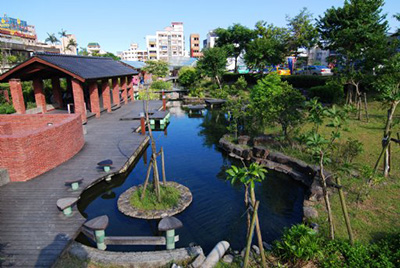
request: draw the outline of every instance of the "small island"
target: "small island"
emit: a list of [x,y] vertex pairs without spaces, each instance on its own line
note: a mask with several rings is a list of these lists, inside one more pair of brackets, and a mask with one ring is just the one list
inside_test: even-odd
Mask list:
[[157,202],[157,198],[153,190],[151,190],[152,186],[147,187],[146,192],[146,198],[141,201],[141,196],[143,189],[143,185],[140,185],[129,188],[128,190],[121,194],[118,200],[118,207],[119,211],[128,216],[143,219],[160,219],[169,216],[175,215],[185,210],[192,202],[192,194],[188,188],[178,183],[171,181],[164,183],[160,183],[160,191],[163,202]]

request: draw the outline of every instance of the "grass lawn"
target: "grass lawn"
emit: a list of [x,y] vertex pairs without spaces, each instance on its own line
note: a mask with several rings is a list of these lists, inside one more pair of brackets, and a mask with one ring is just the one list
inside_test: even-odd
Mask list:
[[[358,178],[354,177],[342,178],[342,182],[346,196],[350,216],[355,237],[359,242],[368,242],[388,234],[398,233],[400,229],[400,146],[392,142],[392,164],[390,177],[385,179],[370,189],[369,195],[365,198],[363,202],[357,202],[357,196],[366,183],[366,178]],[[373,101],[368,104],[370,119],[367,124],[364,116],[362,121],[357,120],[353,115],[349,121],[346,128],[342,131],[340,141],[344,142],[349,138],[356,139],[362,143],[364,151],[353,161],[358,168],[367,165],[373,168],[381,150],[381,142],[385,125],[387,109],[383,107],[379,102]],[[332,208],[334,216],[335,229],[337,238],[347,238],[347,233],[342,214],[338,193],[335,191],[331,198]],[[321,227],[322,232],[328,234],[327,214],[323,203],[316,206],[320,216],[318,220]],[[281,151],[286,154],[296,157],[311,163],[312,159],[304,152],[290,148],[283,148]],[[321,127],[321,134],[328,136],[332,129],[328,127]],[[311,124],[306,124],[301,127],[301,133],[311,129]],[[394,137],[400,130],[400,123],[393,127]],[[278,128],[269,128],[266,133],[275,133],[281,130]],[[400,108],[396,111],[397,121],[400,117]],[[379,173],[382,173],[383,162],[379,166]]]
[[160,185],[161,202],[159,203],[157,199],[156,195],[153,189],[153,185],[147,185],[145,197],[142,201],[141,197],[143,189],[141,185],[138,190],[134,191],[130,199],[130,203],[133,207],[145,210],[160,210],[169,209],[177,205],[179,201],[180,195],[180,191],[173,187]]

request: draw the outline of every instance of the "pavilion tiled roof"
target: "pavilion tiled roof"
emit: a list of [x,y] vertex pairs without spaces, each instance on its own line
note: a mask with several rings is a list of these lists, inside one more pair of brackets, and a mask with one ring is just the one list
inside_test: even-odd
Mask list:
[[47,65],[47,68],[57,69],[58,72],[63,72],[82,81],[89,80],[108,78],[133,75],[139,74],[136,70],[127,66],[121,62],[107,57],[96,57],[84,56],[68,55],[44,53],[37,53],[31,58],[5,73],[0,76],[0,81],[8,80],[10,78],[17,75],[23,76],[24,74],[23,68],[25,68],[38,62],[43,65]]

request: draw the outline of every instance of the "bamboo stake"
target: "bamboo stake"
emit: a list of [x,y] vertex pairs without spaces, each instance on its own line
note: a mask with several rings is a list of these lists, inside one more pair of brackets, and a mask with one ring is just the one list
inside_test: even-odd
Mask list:
[[162,170],[163,182],[165,186],[166,184],[166,177],[165,170],[165,166],[164,151],[162,146],[161,148],[161,158],[162,166]]
[[147,172],[146,178],[143,186],[143,191],[141,196],[141,200],[143,200],[145,196],[145,193],[147,186],[149,178],[152,165],[153,160],[151,160],[148,167]]
[[[261,230],[259,222],[258,215],[256,215],[256,231],[258,242],[258,244],[260,251],[262,263],[262,267],[266,268],[266,261],[264,251],[263,243],[262,239]],[[251,188],[251,191],[252,205],[255,207],[256,200],[254,190],[254,188]]]
[[324,173],[323,164],[323,157],[324,155],[322,151],[320,151],[320,175],[323,185],[322,185],[325,203],[328,214],[328,219],[330,230],[330,237],[333,241],[334,239],[334,228],[332,214],[329,197],[328,194],[326,180]]
[[345,220],[346,226],[348,233],[351,246],[352,245],[354,245],[354,241],[353,234],[351,226],[351,224],[347,209],[347,206],[345,201],[345,197],[341,186],[341,181],[339,177],[337,177],[336,180],[337,184],[341,187],[338,188],[339,195],[343,213]]
[[364,93],[364,102],[366,117],[368,123],[369,121],[368,107],[367,105],[367,96],[365,92]]
[[248,266],[249,256],[251,245],[253,235],[254,231],[256,218],[257,216],[257,212],[259,204],[259,200],[258,202],[257,200],[254,209],[253,216],[251,221],[251,225],[250,232],[247,238],[247,243],[245,255],[244,264],[244,268],[247,268]]

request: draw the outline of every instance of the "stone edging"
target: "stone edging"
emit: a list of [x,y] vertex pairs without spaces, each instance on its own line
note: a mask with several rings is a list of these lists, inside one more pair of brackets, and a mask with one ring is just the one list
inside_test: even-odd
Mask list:
[[181,194],[180,199],[176,207],[166,210],[142,210],[131,206],[130,202],[130,198],[133,192],[137,190],[139,186],[135,186],[130,188],[120,195],[117,203],[119,211],[127,216],[135,218],[146,219],[160,219],[164,217],[171,216],[175,215],[183,211],[191,204],[192,200],[192,195],[190,191],[187,187],[172,181],[166,181],[167,186],[172,186],[179,190]]
[[74,241],[69,248],[69,253],[79,259],[91,261],[97,264],[104,265],[113,265],[125,267],[162,267],[172,262],[181,262],[189,260],[203,254],[202,248],[198,246],[187,248],[182,248],[171,250],[167,250],[143,252],[119,252],[103,251],[83,245]]

